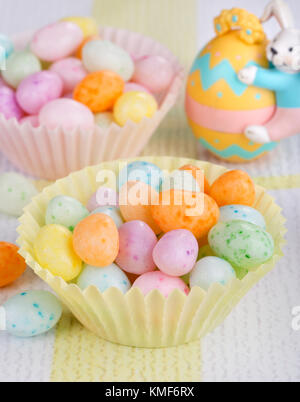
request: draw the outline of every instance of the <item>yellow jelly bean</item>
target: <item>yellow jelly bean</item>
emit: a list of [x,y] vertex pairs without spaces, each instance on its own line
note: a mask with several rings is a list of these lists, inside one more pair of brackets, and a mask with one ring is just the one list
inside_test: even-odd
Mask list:
[[62,19],[62,21],[71,22],[75,24],[80,27],[83,32],[85,38],[96,35],[100,32],[99,31],[97,23],[93,18],[88,17],[70,16],[72,17],[67,17]]
[[36,258],[41,267],[50,271],[54,276],[58,276],[68,282],[76,278],[82,272],[82,262],[73,250],[73,237],[71,232],[65,227],[58,225],[47,225],[41,229],[34,243],[34,250]]
[[134,91],[126,93],[119,98],[116,103],[114,107],[114,116],[116,121],[120,126],[124,126],[128,120],[138,123],[145,117],[151,118],[156,112],[158,108],[157,102],[153,96],[147,93],[143,92],[138,92]]

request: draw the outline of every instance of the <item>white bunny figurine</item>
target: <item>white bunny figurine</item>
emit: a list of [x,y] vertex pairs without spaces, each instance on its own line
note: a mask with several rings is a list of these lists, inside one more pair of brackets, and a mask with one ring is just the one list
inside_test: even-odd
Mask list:
[[282,0],[273,0],[266,8],[261,21],[266,23],[273,15],[278,21],[282,30],[267,47],[267,56],[273,67],[269,69],[253,66],[245,68],[239,72],[238,76],[240,81],[246,84],[268,89],[276,92],[277,102],[277,108],[275,114],[269,122],[263,126],[248,126],[244,134],[251,140],[257,143],[267,143],[273,141],[278,141],[284,138],[300,133],[300,30],[295,29],[292,15],[288,5]]

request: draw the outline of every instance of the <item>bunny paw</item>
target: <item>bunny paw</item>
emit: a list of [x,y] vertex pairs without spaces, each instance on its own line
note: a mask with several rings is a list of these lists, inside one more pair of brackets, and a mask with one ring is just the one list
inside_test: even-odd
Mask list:
[[248,126],[245,132],[246,137],[255,143],[265,144],[271,142],[271,140],[269,134],[267,130],[264,126]]
[[258,68],[255,66],[251,66],[243,69],[238,73],[238,77],[241,82],[247,85],[252,85],[254,82],[257,74]]

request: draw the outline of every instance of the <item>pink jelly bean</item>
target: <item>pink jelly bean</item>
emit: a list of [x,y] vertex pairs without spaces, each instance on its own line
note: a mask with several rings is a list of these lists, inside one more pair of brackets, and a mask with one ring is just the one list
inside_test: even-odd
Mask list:
[[119,266],[125,271],[132,274],[141,275],[148,272],[154,271],[156,267],[152,256],[154,248],[157,243],[157,237],[151,228],[145,223],[141,221],[131,221],[121,226],[119,230],[120,246],[119,254],[116,261]]
[[39,119],[38,116],[27,116],[23,118],[20,121],[21,124],[24,124],[29,123],[31,125],[35,128],[39,127],[40,125]]
[[145,92],[149,94],[151,94],[149,90],[141,85],[135,83],[129,82],[130,83],[126,83],[124,91],[124,93],[135,91],[138,92]]
[[39,117],[40,124],[45,126],[49,129],[53,130],[59,127],[65,129],[63,130],[70,131],[79,128],[86,130],[92,129],[95,127],[94,120],[94,116],[90,109],[84,105],[80,103],[70,99],[63,99],[58,99],[48,103],[42,108],[40,112]]
[[24,116],[24,112],[23,111],[18,104],[16,97],[15,91],[12,89],[6,86],[2,86],[1,88],[0,86],[0,112],[4,115],[6,119],[10,119],[15,118],[19,120]]
[[153,257],[157,267],[164,273],[170,276],[179,277],[186,275],[193,270],[197,260],[199,248],[197,240],[193,234],[187,230],[182,229],[169,232],[162,237],[156,246],[153,253]]
[[163,57],[159,56],[149,56],[138,60],[135,65],[135,72],[132,81],[141,85],[149,89],[152,93],[156,94],[161,92],[167,89],[171,85],[174,75],[174,71],[172,65],[168,60]]
[[116,191],[110,188],[102,187],[101,186],[92,196],[88,202],[87,207],[87,209],[91,212],[100,207],[108,206],[117,207],[119,206],[119,197]]
[[147,273],[138,278],[133,284],[133,288],[139,288],[146,297],[151,291],[156,290],[160,291],[164,295],[162,296],[168,297],[173,291],[177,290],[181,291],[187,295],[188,295],[190,291],[188,287],[182,279],[178,278],[171,277],[159,271]]
[[74,90],[77,85],[86,77],[87,73],[82,63],[82,61],[77,58],[70,57],[56,62],[50,67],[50,71],[57,73],[61,78],[63,82],[64,86],[64,93],[66,94]]
[[82,42],[84,38],[83,32],[76,24],[69,22],[58,22],[43,28],[35,34],[31,43],[31,50],[36,56],[42,60],[50,62],[54,62],[70,56],[75,52]]
[[63,87],[63,83],[59,75],[53,72],[49,71],[42,71],[29,76],[22,81],[17,90],[17,99],[19,104],[28,114],[33,115],[37,115],[44,105],[51,101],[59,98],[62,94]]

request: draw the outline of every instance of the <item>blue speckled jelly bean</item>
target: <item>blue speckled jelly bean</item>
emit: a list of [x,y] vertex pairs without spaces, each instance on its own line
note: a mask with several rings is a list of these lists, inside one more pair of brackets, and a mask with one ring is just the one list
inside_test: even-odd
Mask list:
[[89,212],[87,208],[74,198],[66,196],[57,196],[51,200],[49,204],[46,212],[46,216],[45,220],[47,225],[53,224],[65,226],[67,228],[72,232],[78,223],[82,220],[89,216]]
[[220,222],[226,222],[234,220],[240,220],[247,221],[263,228],[266,229],[266,223],[264,218],[262,214],[257,210],[253,208],[247,206],[241,205],[228,205],[220,208]]
[[121,189],[125,183],[129,182],[127,181],[143,182],[152,187],[158,192],[160,192],[161,187],[164,177],[162,170],[157,166],[151,163],[147,162],[139,161],[135,161],[123,169],[121,171],[119,175],[118,181],[119,189]]
[[14,49],[14,45],[13,43],[6,35],[0,34],[0,62],[2,62],[4,58],[6,59],[13,53]]
[[131,284],[125,273],[124,273],[117,265],[113,264],[109,266],[104,268],[94,267],[87,264],[79,277],[77,281],[78,286],[83,290],[87,289],[90,286],[94,286],[98,288],[101,293],[103,293],[110,288],[114,287],[119,289],[124,294],[128,292],[131,287]]
[[45,291],[26,291],[9,299],[3,306],[6,314],[6,330],[13,335],[19,337],[33,337],[47,332],[53,328],[61,318],[62,312],[62,306],[56,296],[49,292]]
[[274,251],[274,242],[271,235],[258,226],[246,221],[238,221],[220,222],[209,232],[209,244],[213,251],[217,256],[226,260],[234,267],[247,270],[255,269],[272,258]]
[[95,210],[90,214],[92,215],[97,214],[99,213],[107,215],[111,217],[115,223],[118,229],[119,228],[124,224],[124,221],[121,215],[121,213],[120,209],[116,207],[104,206],[105,207],[100,207]]

